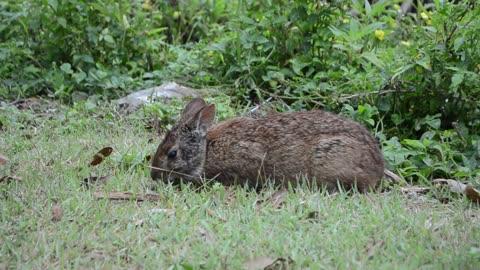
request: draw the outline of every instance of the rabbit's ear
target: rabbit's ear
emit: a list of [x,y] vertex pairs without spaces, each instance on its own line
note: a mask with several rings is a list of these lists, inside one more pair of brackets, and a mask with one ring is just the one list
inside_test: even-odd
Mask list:
[[185,107],[182,113],[182,118],[187,119],[192,117],[197,114],[200,110],[204,108],[206,105],[205,101],[201,98],[196,98],[192,100],[185,106]]
[[214,122],[215,112],[216,111],[215,104],[210,104],[206,106],[199,112],[199,114],[197,122],[197,128],[201,129],[203,131],[207,132],[208,129],[212,126]]
[[187,126],[189,130],[199,130],[205,133],[207,132],[208,128],[209,128],[213,125],[215,113],[215,104],[211,104],[206,106],[202,109],[194,116],[189,118],[185,121],[185,125]]

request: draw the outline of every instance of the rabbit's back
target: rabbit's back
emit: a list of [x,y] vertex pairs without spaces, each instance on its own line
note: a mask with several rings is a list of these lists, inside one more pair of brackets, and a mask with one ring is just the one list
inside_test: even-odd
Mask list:
[[375,186],[383,175],[384,164],[380,150],[375,140],[365,127],[353,121],[334,114],[322,111],[304,112],[280,113],[256,119],[250,118],[234,118],[220,123],[212,127],[208,132],[207,147],[207,156],[204,168],[206,176],[228,184],[233,181],[241,182],[248,181],[252,185],[262,185],[266,179],[274,179],[277,184],[288,182],[296,184],[299,177],[304,176],[310,181],[315,180],[319,184],[326,185],[331,188],[335,188],[338,181],[349,188],[355,184],[361,190]]

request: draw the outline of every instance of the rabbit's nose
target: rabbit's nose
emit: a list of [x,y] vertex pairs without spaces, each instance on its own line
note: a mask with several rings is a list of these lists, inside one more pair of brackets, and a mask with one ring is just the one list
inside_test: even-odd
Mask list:
[[152,169],[151,172],[151,176],[152,180],[157,180],[162,178],[162,174],[161,171],[154,169]]

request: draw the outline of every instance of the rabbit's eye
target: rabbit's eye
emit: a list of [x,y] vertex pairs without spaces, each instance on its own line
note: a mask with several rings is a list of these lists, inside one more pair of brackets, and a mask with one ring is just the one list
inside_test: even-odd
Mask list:
[[175,150],[173,150],[169,152],[167,156],[169,159],[172,159],[176,157],[177,153],[177,151]]

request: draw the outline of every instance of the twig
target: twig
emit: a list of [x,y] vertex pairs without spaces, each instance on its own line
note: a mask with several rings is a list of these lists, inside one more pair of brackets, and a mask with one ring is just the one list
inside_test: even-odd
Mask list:
[[455,131],[459,137],[464,147],[467,147],[468,145],[467,141],[465,139],[461,133],[459,129],[458,123],[456,122],[452,122],[452,126],[453,126]]
[[271,101],[272,97],[267,98],[263,103],[262,101],[262,104],[255,106],[252,110],[251,108],[250,113],[254,113],[256,111],[261,107],[259,106],[262,106]]
[[406,181],[402,178],[391,171],[387,169],[384,169],[384,175],[388,177],[387,178],[392,180],[392,182],[397,183],[406,183]]
[[112,200],[125,200],[146,201],[158,201],[160,200],[160,196],[156,194],[138,194],[134,196],[133,193],[129,192],[111,192],[107,193],[103,192],[95,192],[94,195],[97,199],[109,198],[107,199]]
[[366,93],[357,94],[349,95],[343,95],[339,98],[345,100],[357,98],[361,96],[365,96],[377,94],[380,95],[391,93],[408,93],[415,92],[415,90],[399,89],[401,90],[388,89],[390,90],[374,91]]

